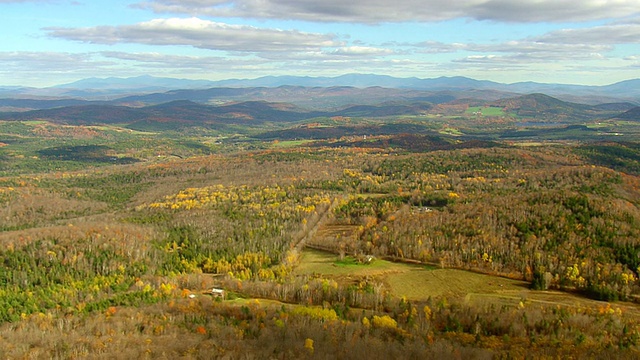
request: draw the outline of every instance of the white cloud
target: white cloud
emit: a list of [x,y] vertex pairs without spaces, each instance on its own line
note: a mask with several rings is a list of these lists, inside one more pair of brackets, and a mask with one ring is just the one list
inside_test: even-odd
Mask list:
[[451,60],[454,62],[459,63],[481,63],[504,64],[520,64],[524,65],[539,64],[562,63],[569,63],[577,61],[600,60],[606,59],[601,53],[586,53],[568,58],[568,57],[557,56],[551,57],[546,54],[531,54],[515,53],[517,54],[501,55],[492,54],[484,55],[471,55],[458,59]]
[[151,52],[147,53],[131,53],[115,51],[105,51],[100,53],[104,58],[123,61],[130,65],[147,71],[151,69],[156,72],[193,74],[198,74],[225,73],[229,76],[241,77],[280,74],[287,74],[295,72],[307,73],[317,71],[324,73],[328,71],[335,71],[339,74],[345,71],[352,72],[356,69],[367,69],[367,71],[391,71],[425,63],[398,59],[381,60],[370,54],[379,55],[375,48],[355,50],[351,49],[339,55],[333,52],[301,52],[293,54],[277,53],[267,53],[259,57],[207,57],[174,55]]
[[546,43],[573,44],[640,44],[640,22],[628,23],[623,24],[619,23],[587,28],[573,29],[565,29],[551,32],[537,38],[537,42]]
[[444,43],[436,41],[425,41],[414,45],[419,53],[434,54],[465,52],[473,54],[454,60],[458,62],[477,63],[483,62],[524,63],[542,63],[552,61],[587,61],[608,59],[607,55],[612,53],[616,45],[635,44],[640,44],[640,24],[633,19],[628,19],[624,22],[615,22],[593,27],[556,30],[542,35],[498,43],[479,44],[473,43]]
[[[416,45],[420,48],[419,52],[431,54],[436,53],[449,53],[462,52],[481,53],[485,55],[471,55],[465,58],[464,61],[475,61],[479,59],[483,61],[490,59],[493,61],[500,59],[511,62],[516,61],[523,62],[568,61],[602,59],[604,54],[614,49],[611,45],[589,44],[564,44],[548,43],[525,39],[526,40],[512,41],[495,44],[463,44],[459,43],[453,44],[445,44],[437,42],[424,42]],[[503,54],[495,57],[495,53]]]
[[420,48],[422,53],[436,54],[443,53],[451,53],[466,49],[469,47],[468,44],[460,43],[452,43],[448,44],[437,41],[427,41],[414,45]]
[[570,61],[575,62],[607,59],[607,55],[613,51],[616,44],[635,44],[640,43],[640,24],[626,23],[615,23],[589,28],[567,29],[550,32],[540,36],[494,44],[476,44],[472,43],[464,44],[458,43],[448,44],[435,41],[428,41],[417,44],[421,53],[448,53],[463,52],[476,53],[480,55],[469,55],[454,61],[458,62],[477,63],[542,63],[553,61]]
[[343,22],[372,23],[418,21],[438,21],[457,18],[523,23],[534,22],[549,22],[586,21],[629,16],[640,13],[640,1],[636,0],[458,0],[399,0],[395,1],[381,0],[354,0],[350,1],[334,0],[156,0],[139,2],[136,7],[150,9],[159,13],[176,13],[203,16],[284,19],[292,19],[319,22]]
[[112,65],[112,62],[96,60],[92,54],[86,53],[77,54],[73,53],[49,52],[0,52],[0,68],[4,72],[22,71],[41,72],[46,68],[46,72],[71,72],[83,69],[95,69],[96,67]]
[[137,66],[145,68],[154,68],[172,70],[187,70],[199,72],[224,71],[230,71],[236,69],[242,69],[265,65],[266,60],[257,58],[235,58],[208,56],[189,56],[165,54],[155,52],[137,53],[133,53],[114,51],[106,51],[99,53],[106,58],[116,59],[129,62]]
[[203,49],[242,52],[258,52],[303,51],[341,45],[336,41],[334,35],[308,33],[295,30],[268,29],[242,25],[233,25],[194,18],[171,18],[169,19],[156,19],[132,25],[114,26],[101,26],[85,28],[44,28],[50,36],[65,39],[97,44],[133,43],[151,45],[185,45]]
[[372,47],[360,46],[351,46],[347,47],[341,47],[329,53],[333,55],[348,56],[379,56],[390,55],[394,53],[393,51],[389,49]]
[[106,60],[94,53],[43,52],[34,52],[15,51],[13,52],[0,52],[0,78],[9,83],[25,86],[40,86],[53,85],[99,74],[107,76],[116,74],[120,75],[127,74],[126,70],[119,68],[117,61]]
[[623,59],[627,68],[636,69],[636,68],[640,68],[640,55],[632,55],[624,58]]

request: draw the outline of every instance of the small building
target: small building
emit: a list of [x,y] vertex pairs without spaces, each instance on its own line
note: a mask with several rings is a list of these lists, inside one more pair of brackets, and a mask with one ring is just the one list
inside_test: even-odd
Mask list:
[[220,298],[224,300],[226,296],[224,289],[218,288],[213,288],[210,292],[213,297],[216,298]]

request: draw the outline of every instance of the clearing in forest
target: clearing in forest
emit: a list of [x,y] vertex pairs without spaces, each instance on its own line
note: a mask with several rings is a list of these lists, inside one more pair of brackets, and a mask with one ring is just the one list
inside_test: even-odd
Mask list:
[[342,261],[338,255],[318,250],[307,249],[303,253],[300,264],[295,271],[297,275],[319,275],[336,280],[340,283],[347,283],[365,279],[383,283],[396,296],[403,296],[411,300],[422,300],[432,297],[464,298],[469,294],[475,293],[484,294],[498,294],[508,292],[520,292],[527,289],[528,283],[520,281],[454,269],[442,269],[427,265],[400,263],[375,258],[370,264],[360,264],[354,258],[347,256]]
[[[414,301],[425,300],[429,298],[444,298],[476,305],[486,305],[491,304],[513,306],[546,305],[573,306],[580,308],[599,308],[606,307],[608,303],[589,299],[572,293],[559,291],[537,291],[529,289],[528,282],[456,269],[444,269],[426,265],[393,262],[376,258],[369,264],[359,264],[354,258],[347,256],[341,261],[339,255],[328,252],[311,249],[307,249],[303,252],[300,264],[295,271],[295,275],[318,275],[345,284],[366,280],[383,284],[392,295]],[[615,306],[634,316],[640,316],[640,308],[635,304],[618,302]]]
[[501,116],[505,115],[505,114],[502,108],[498,107],[470,107],[466,110],[465,114],[470,115],[474,115],[495,116]]

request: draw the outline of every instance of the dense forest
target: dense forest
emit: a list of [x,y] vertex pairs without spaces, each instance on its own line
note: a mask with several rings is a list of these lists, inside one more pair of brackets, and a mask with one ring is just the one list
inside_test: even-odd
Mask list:
[[[461,119],[443,119],[447,123],[421,126],[441,131],[421,133],[411,121],[390,127],[382,123],[352,123],[331,119],[351,129],[343,137],[304,137],[305,130],[319,129],[330,135],[328,123],[228,136],[141,132],[108,126],[77,126],[40,122],[0,122],[0,262],[0,356],[4,358],[345,358],[483,358],[636,357],[640,348],[640,209],[640,148],[634,141],[618,142],[556,140],[539,141],[482,134],[482,125],[464,128]],[[493,124],[509,122],[497,111]],[[226,293],[222,298],[210,293],[215,286]]]

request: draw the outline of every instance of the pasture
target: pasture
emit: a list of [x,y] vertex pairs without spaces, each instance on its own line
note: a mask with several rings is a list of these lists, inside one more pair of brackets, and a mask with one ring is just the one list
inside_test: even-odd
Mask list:
[[481,107],[475,106],[477,107],[469,107],[465,112],[466,115],[474,115],[474,114],[486,116],[504,116],[505,114],[502,108],[496,107]]
[[344,285],[355,283],[364,279],[383,284],[385,290],[395,297],[403,297],[411,301],[424,301],[430,298],[447,300],[477,306],[506,306],[510,307],[527,306],[541,307],[552,306],[572,307],[576,309],[592,308],[596,311],[613,308],[623,310],[625,314],[636,317],[640,316],[640,311],[636,304],[621,302],[615,303],[611,308],[609,303],[590,299],[569,292],[557,291],[542,291],[530,290],[528,282],[457,269],[441,268],[425,265],[395,262],[378,259],[367,265],[358,263],[350,256],[340,260],[339,255],[312,249],[307,249],[303,252],[299,266],[294,271],[295,276],[313,275],[334,280]]

